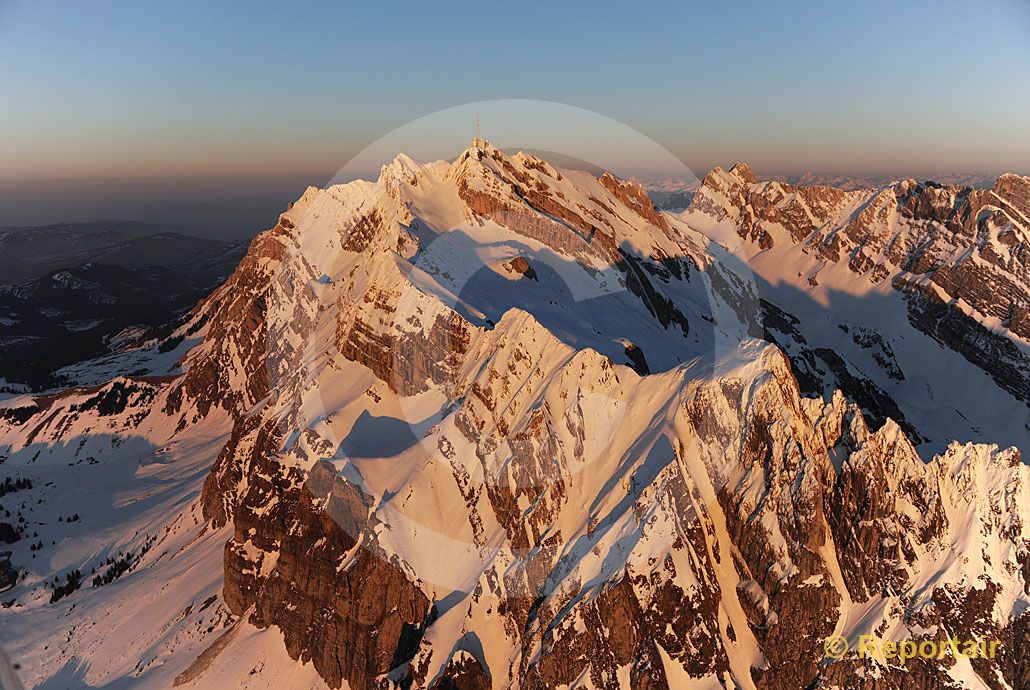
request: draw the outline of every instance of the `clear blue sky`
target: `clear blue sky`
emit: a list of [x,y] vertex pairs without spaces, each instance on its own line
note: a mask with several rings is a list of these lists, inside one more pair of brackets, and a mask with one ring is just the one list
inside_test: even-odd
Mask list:
[[224,174],[286,174],[333,170],[374,139],[419,116],[466,102],[500,98],[544,99],[578,106],[624,122],[666,147],[697,171],[746,159],[760,171],[888,172],[1030,170],[1030,7],[1017,0],[992,2],[630,3],[456,3],[226,2],[0,1],[0,180]]

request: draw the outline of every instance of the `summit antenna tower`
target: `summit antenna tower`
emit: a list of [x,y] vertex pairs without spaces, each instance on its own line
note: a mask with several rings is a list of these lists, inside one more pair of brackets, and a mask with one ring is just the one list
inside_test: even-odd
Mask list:
[[479,115],[480,114],[476,113],[475,122],[475,137],[473,141],[473,145],[479,147],[482,143],[480,135],[480,120]]

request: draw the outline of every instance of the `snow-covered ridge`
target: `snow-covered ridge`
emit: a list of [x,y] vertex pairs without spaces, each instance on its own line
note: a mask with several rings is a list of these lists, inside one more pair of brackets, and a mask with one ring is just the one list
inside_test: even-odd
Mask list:
[[[781,243],[795,244],[825,265],[830,262],[846,262],[850,271],[875,284],[890,278],[923,284],[933,283],[948,299],[964,300],[970,312],[990,329],[1024,344],[1030,343],[1027,327],[1027,243],[1030,239],[1030,178],[1011,174],[1002,175],[990,190],[905,180],[881,189],[845,192],[829,186],[796,186],[778,182],[758,182],[748,167],[740,163],[727,173],[717,168],[706,177],[683,219],[707,226],[706,216],[726,219],[739,235],[768,250]],[[986,284],[978,290],[973,280]]]
[[[889,415],[927,443],[925,457],[942,450],[952,438],[1030,447],[1030,348],[1027,329],[1030,241],[1030,178],[1003,174],[990,190],[905,180],[879,189],[844,191],[828,186],[799,186],[755,179],[751,172],[729,171],[714,170],[705,179],[690,208],[679,219],[721,242],[743,240],[745,257],[756,279],[769,337],[788,352],[808,393],[843,387],[879,422]],[[862,390],[873,392],[862,401]]]

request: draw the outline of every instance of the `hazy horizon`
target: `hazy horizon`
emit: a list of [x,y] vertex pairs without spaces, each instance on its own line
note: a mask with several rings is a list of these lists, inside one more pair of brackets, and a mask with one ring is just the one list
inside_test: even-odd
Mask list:
[[[6,135],[0,146],[0,181],[12,182],[265,176],[294,177],[323,169],[329,175],[372,142],[415,119],[464,103],[515,97],[564,104],[617,120],[663,147],[696,174],[743,159],[760,172],[908,175],[941,171],[1030,173],[1030,91],[1024,87],[1030,68],[1030,8],[1012,0],[977,5],[864,3],[860,6],[735,4],[729,8],[658,3],[635,7],[548,5],[511,11],[485,4],[407,7],[390,11],[313,1],[290,6],[221,4],[33,3],[0,1],[0,53],[6,66],[0,81],[10,98],[0,116]],[[630,174],[661,173],[647,157],[626,154],[614,159]],[[441,139],[471,136],[472,122],[461,122],[460,131],[440,131]]]
[[[0,184],[0,227],[49,225],[67,222],[86,222],[102,220],[122,220],[171,225],[188,234],[231,240],[247,239],[273,225],[288,203],[297,199],[308,186],[321,187],[335,181],[327,170],[289,175],[212,176],[206,175],[84,180],[24,180]],[[807,173],[827,178],[846,177],[875,180],[878,185],[893,179],[910,178],[948,182],[963,176],[980,178],[981,186],[989,184],[1002,172],[983,174],[966,171],[950,171],[889,175],[835,171],[805,171],[801,173],[765,170],[751,166],[759,179],[787,179],[793,181]],[[656,174],[639,177],[648,188],[661,189],[660,181],[681,180],[689,187],[690,175]],[[720,166],[727,169],[735,162],[728,161]],[[709,171],[695,171],[700,178]],[[375,172],[361,176],[374,179]]]
[[[119,178],[84,180],[23,180],[0,184],[0,227],[49,225],[61,223],[118,220],[170,225],[187,234],[230,240],[247,239],[275,224],[279,214],[309,186],[321,187],[359,177],[376,179],[376,171],[366,171],[337,180],[329,170],[289,175],[258,174],[234,176],[193,175],[143,178]],[[972,177],[975,186],[989,186],[1001,172],[937,171],[894,174],[810,170],[801,172],[766,170],[751,166],[759,179],[780,179],[795,182],[807,173],[832,182],[839,178],[850,178],[883,185],[893,179],[910,178],[969,184]],[[709,170],[695,171],[685,169],[682,173],[639,175],[639,180],[649,188],[657,190],[694,186]],[[720,166],[728,170],[736,161],[727,161]],[[555,161],[559,166],[570,167],[567,161]],[[668,184],[678,181],[683,185]]]

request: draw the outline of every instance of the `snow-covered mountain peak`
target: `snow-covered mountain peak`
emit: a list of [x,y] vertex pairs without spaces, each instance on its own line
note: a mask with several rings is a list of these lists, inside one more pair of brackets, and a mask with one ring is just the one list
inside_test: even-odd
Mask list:
[[729,169],[729,174],[736,177],[746,184],[753,184],[757,182],[757,178],[748,164],[743,162],[738,162]]
[[[1016,451],[979,443],[947,443],[957,430],[1018,430],[1019,360],[994,372],[1008,388],[989,389],[964,344],[998,344],[978,330],[969,341],[953,313],[928,310],[923,329],[908,326],[905,298],[871,273],[880,264],[906,281],[925,274],[940,287],[957,255],[933,251],[929,240],[980,237],[988,226],[1002,245],[1007,222],[1019,223],[1018,179],[987,200],[922,184],[856,192],[758,181],[744,164],[710,173],[687,213],[656,212],[642,186],[607,173],[597,176],[478,142],[453,160],[422,164],[400,154],[377,178],[309,190],[254,242],[235,273],[159,344],[183,365],[163,378],[130,377],[57,396],[14,398],[0,406],[0,438],[11,465],[43,487],[65,474],[94,493],[73,505],[91,521],[107,510],[125,522],[73,547],[56,544],[81,526],[34,516],[51,546],[14,547],[31,572],[11,593],[20,649],[62,649],[62,657],[25,656],[34,681],[60,676],[64,657],[105,654],[111,670],[82,671],[91,686],[129,674],[140,687],[211,687],[220,673],[265,677],[292,662],[336,688],[734,687],[785,690],[873,677],[898,688],[914,673],[925,687],[946,687],[976,676],[1017,688],[1013,663],[905,669],[856,656],[829,663],[821,639],[876,634],[895,641],[939,630],[1020,644],[1030,623],[1029,473]],[[60,587],[61,613],[42,628],[54,574],[48,563],[85,572],[99,564],[97,587]],[[117,650],[108,645],[108,622],[127,612],[146,621],[116,628]],[[257,661],[246,643],[270,630],[259,648],[280,650]],[[1012,273],[1021,262],[1019,239],[999,265]],[[982,405],[954,404],[972,381]],[[961,251],[976,257],[991,247],[971,241]],[[120,550],[134,554],[118,566],[103,560]],[[742,256],[725,250],[734,235],[744,243]],[[904,264],[893,263],[895,245],[905,246]],[[757,294],[748,266],[766,280]],[[984,349],[1003,365],[1011,352]],[[943,360],[947,377],[928,370]]]
[[400,153],[389,163],[381,167],[378,183],[384,186],[401,182],[411,185],[417,185],[419,176],[425,172],[425,166],[404,153]]

